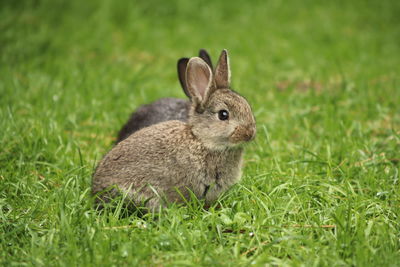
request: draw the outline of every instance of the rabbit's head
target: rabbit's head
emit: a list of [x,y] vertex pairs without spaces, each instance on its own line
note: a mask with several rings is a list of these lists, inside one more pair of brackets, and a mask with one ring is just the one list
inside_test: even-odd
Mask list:
[[207,148],[214,150],[221,150],[233,147],[251,140],[255,137],[256,129],[255,120],[250,106],[246,99],[230,89],[230,72],[228,55],[226,50],[223,50],[220,57],[214,74],[209,66],[203,59],[196,57],[190,59],[187,66],[186,73],[186,87],[191,99],[192,104],[189,116],[189,123],[195,136],[200,139]]

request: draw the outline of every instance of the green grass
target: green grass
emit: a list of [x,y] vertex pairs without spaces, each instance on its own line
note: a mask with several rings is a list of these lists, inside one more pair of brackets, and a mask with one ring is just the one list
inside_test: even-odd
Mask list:
[[[400,188],[399,179],[400,145],[400,1],[225,1],[37,1],[10,1],[0,2],[0,259],[1,265],[70,266],[148,265],[153,266],[261,266],[265,264],[282,266],[400,266]],[[198,48],[207,48],[215,59],[223,47],[230,51],[233,87],[250,101],[256,115],[258,131],[256,141],[247,147],[242,180],[207,211],[195,202],[187,207],[172,206],[156,215],[120,217],[118,211],[99,214],[92,209],[90,190],[93,167],[111,147],[117,132],[134,108],[161,97],[171,96],[184,97],[177,80],[175,64],[179,57],[196,55]]]

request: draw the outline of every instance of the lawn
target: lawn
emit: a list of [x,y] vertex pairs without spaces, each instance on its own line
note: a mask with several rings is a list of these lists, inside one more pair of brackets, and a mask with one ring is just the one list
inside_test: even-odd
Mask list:
[[[246,266],[400,266],[400,260],[400,75],[400,1],[320,1],[316,0],[294,1],[202,1],[198,0],[146,1],[77,0],[63,1],[5,1],[0,2],[0,260],[3,266]],[[195,199],[187,206],[172,205],[156,214],[121,216],[124,210],[119,208],[99,213],[94,210],[90,190],[92,173],[97,163],[112,146],[118,131],[134,108],[162,97],[184,97],[176,76],[176,62],[179,57],[195,56],[199,48],[207,48],[215,60],[224,47],[230,51],[233,88],[246,97],[252,106],[257,122],[257,139],[247,146],[242,180],[227,192],[207,211]]]

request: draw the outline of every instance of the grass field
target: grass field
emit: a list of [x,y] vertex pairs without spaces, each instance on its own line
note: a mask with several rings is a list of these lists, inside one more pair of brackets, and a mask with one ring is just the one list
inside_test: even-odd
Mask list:
[[[400,155],[400,1],[278,1],[178,1],[77,1],[6,1],[0,3],[0,260],[3,266],[125,266],[264,266],[400,266],[400,188],[399,177]],[[175,63],[180,56],[195,56],[199,48],[207,48],[215,59],[223,48],[228,48],[231,58],[233,87],[247,98],[253,107],[257,122],[257,139],[247,147],[242,180],[206,211],[195,201],[186,207],[173,206],[155,215],[120,217],[121,209],[100,214],[93,210],[90,189],[93,170],[99,160],[111,147],[119,129],[134,109],[140,105],[166,96],[185,97],[178,83]]]

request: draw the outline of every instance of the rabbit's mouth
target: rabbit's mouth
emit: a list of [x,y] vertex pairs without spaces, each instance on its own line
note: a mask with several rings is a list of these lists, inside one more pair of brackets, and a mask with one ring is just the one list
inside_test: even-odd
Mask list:
[[254,126],[237,126],[232,134],[229,139],[230,142],[234,144],[239,144],[248,142],[254,139],[255,137],[256,131]]

